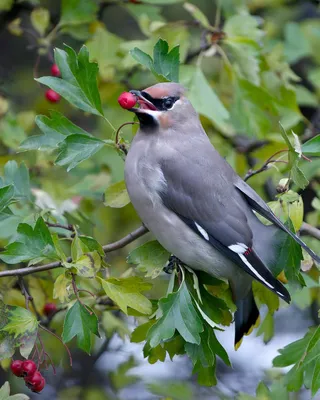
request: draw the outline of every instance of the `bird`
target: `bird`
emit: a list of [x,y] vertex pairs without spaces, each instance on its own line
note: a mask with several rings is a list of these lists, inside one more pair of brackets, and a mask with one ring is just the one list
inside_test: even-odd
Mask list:
[[[237,308],[235,314],[235,348],[238,349],[244,335],[250,333],[259,320],[259,311],[254,299],[252,288],[252,280],[257,280],[289,304],[290,294],[283,284],[275,278],[268,267],[276,262],[277,232],[281,231],[290,236],[319,263],[320,258],[297,236],[286,227],[274,214],[265,202],[233,169],[212,145],[202,125],[198,115],[187,96],[187,91],[180,83],[165,82],[156,84],[143,90],[131,90],[137,101],[138,107],[134,106],[128,110],[135,113],[140,123],[139,128],[131,143],[125,162],[125,181],[130,200],[143,223],[163,247],[191,269],[205,272],[215,277],[228,281]],[[273,224],[268,226],[259,221],[256,212]]]

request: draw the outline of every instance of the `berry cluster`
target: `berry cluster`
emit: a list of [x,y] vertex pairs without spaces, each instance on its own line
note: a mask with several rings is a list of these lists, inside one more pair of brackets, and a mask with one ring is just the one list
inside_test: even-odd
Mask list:
[[[48,101],[52,103],[55,103],[59,102],[61,97],[58,93],[51,89],[49,89],[45,92],[45,96]],[[53,64],[51,68],[51,75],[55,77],[60,77],[61,75],[59,68],[57,64]]]
[[23,377],[26,383],[26,386],[34,392],[38,393],[42,391],[46,383],[44,378],[37,368],[36,364],[31,360],[26,360],[24,361],[20,360],[16,360],[11,363],[11,370],[13,374],[19,377]]

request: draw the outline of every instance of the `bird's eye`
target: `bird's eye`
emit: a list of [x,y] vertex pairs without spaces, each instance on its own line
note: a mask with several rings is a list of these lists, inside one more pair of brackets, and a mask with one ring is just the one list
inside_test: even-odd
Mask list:
[[163,104],[165,109],[171,109],[174,103],[174,99],[170,97],[169,97],[167,99],[166,97],[163,101]]

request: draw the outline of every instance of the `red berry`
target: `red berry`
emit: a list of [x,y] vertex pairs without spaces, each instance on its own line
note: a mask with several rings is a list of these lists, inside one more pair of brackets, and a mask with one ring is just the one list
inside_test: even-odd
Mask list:
[[20,360],[16,360],[12,362],[10,367],[13,374],[19,377],[23,376],[22,365],[23,365],[23,361]]
[[130,3],[137,4],[141,4],[141,1],[139,0],[129,0]]
[[137,101],[136,96],[129,92],[123,92],[118,98],[118,102],[122,108],[126,109],[130,109],[135,105]]
[[46,303],[43,309],[43,313],[47,316],[49,316],[56,312],[57,310],[56,304],[54,303]]
[[32,387],[35,386],[39,385],[42,381],[43,378],[40,372],[38,371],[37,371],[31,376],[27,376],[24,378],[26,383],[32,386]]
[[22,371],[24,376],[29,376],[29,377],[33,376],[36,371],[37,371],[37,367],[35,363],[31,360],[27,360],[23,362],[22,367]]
[[37,392],[38,393],[42,391],[46,383],[45,379],[42,376],[42,379],[40,383],[36,385],[33,386],[32,390],[33,392]]
[[55,103],[59,102],[61,97],[58,93],[51,89],[48,89],[45,93],[47,100],[53,103]]
[[53,64],[51,68],[51,75],[56,77],[60,77],[61,75],[59,68],[57,64]]

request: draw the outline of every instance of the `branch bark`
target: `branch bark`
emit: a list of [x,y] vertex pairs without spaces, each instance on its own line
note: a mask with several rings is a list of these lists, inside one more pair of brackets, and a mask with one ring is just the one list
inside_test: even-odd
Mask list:
[[320,240],[320,230],[316,228],[305,222],[304,221],[301,227],[300,232],[303,235],[307,235],[315,238],[319,240]]
[[[60,261],[54,262],[47,264],[39,266],[16,269],[10,270],[0,271],[0,277],[17,276],[24,276],[26,275],[49,270],[61,267],[62,265]],[[117,241],[103,246],[104,253],[108,253],[122,248],[148,232],[148,229],[143,225],[131,233],[130,233],[124,237]],[[72,260],[70,256],[67,260],[67,262],[71,262]]]

